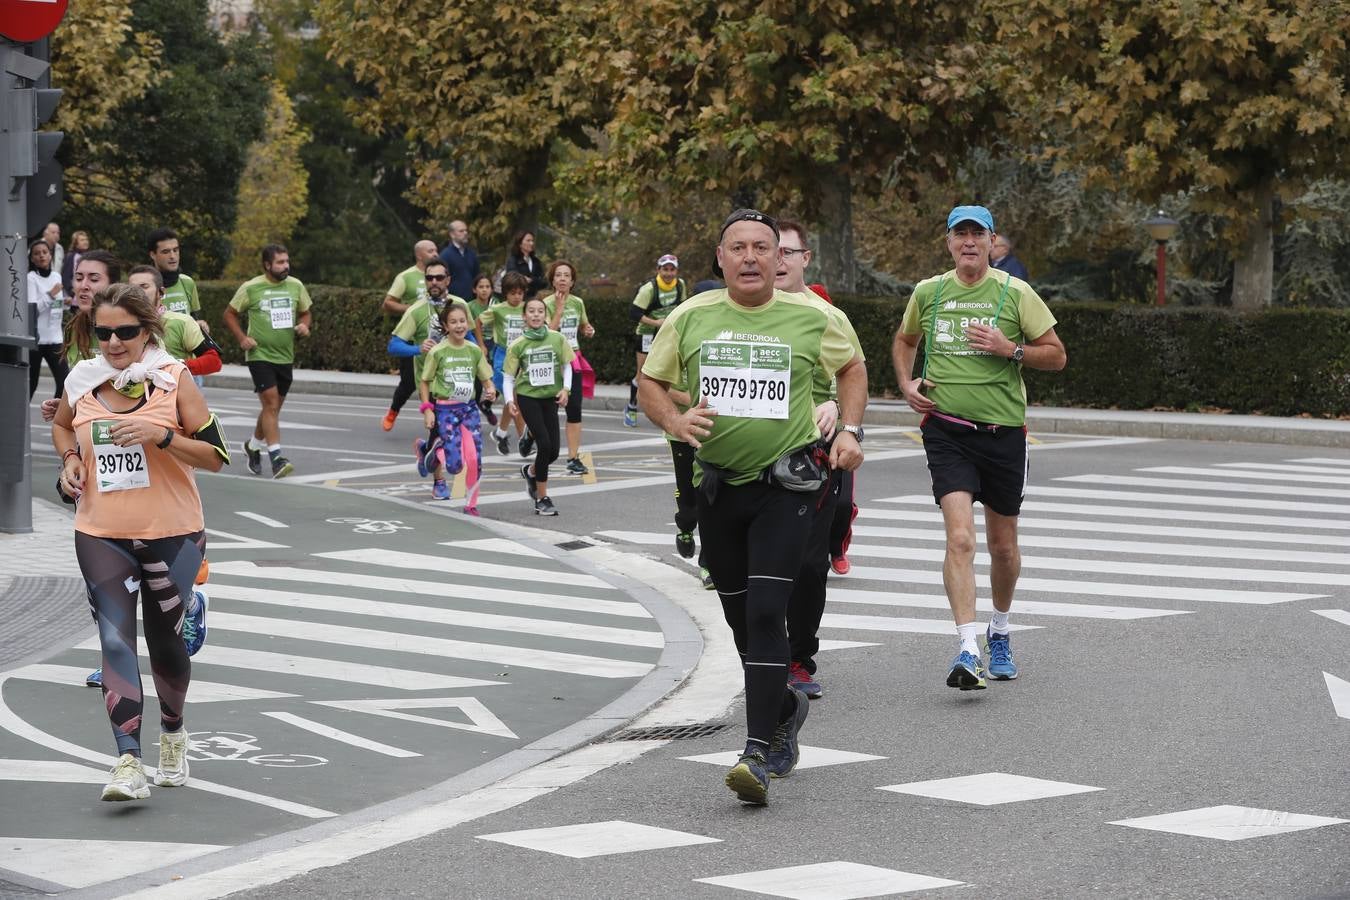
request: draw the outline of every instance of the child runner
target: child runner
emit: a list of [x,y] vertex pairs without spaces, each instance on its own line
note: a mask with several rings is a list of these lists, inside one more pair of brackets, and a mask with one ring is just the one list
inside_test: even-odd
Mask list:
[[[483,274],[474,279],[472,290],[472,296],[468,302],[472,322],[477,323],[483,311],[490,307],[494,301],[492,281],[490,276]],[[481,399],[481,388],[475,388],[475,398],[483,415],[495,430],[499,420],[493,411],[491,401]],[[487,360],[492,360],[495,346],[489,333],[484,334],[485,342],[481,346]]]
[[568,448],[568,460],[565,472],[571,475],[586,475],[589,471],[579,458],[582,428],[582,400],[586,394],[586,376],[590,375],[590,396],[593,396],[594,372],[580,352],[578,336],[593,337],[596,331],[588,320],[583,299],[569,292],[576,282],[576,269],[568,260],[556,260],[547,267],[546,275],[555,292],[545,298],[549,329],[562,333],[575,354],[568,379],[569,393],[566,409],[566,437]]
[[[503,370],[507,348],[523,334],[525,327],[523,312],[523,303],[530,280],[520,273],[508,272],[502,278],[503,301],[490,306],[480,314],[478,321],[486,334],[490,334],[494,345],[492,358],[493,382],[499,392],[503,392]],[[508,416],[516,425],[520,454],[526,458],[533,442],[527,431],[524,419],[517,412]],[[494,431],[493,437],[501,454],[510,455],[510,443],[507,430],[499,425]]]
[[534,464],[527,463],[520,469],[537,515],[556,516],[557,512],[547,494],[548,466],[557,459],[560,445],[557,415],[558,407],[567,405],[568,394],[563,375],[563,366],[570,366],[574,355],[567,341],[560,333],[549,330],[546,325],[546,308],[542,299],[533,298],[524,304],[525,328],[523,335],[507,348],[503,383],[508,413],[523,416],[537,445]]
[[481,349],[465,339],[469,329],[468,311],[459,303],[448,303],[440,310],[439,321],[445,336],[424,358],[419,386],[424,422],[435,436],[417,443],[419,474],[433,473],[433,497],[438,500],[449,499],[450,492],[444,476],[466,471],[467,496],[464,512],[477,517],[477,502],[482,471],[482,442],[478,407],[473,402],[474,382],[482,382],[484,397],[489,401],[495,397],[491,370]]

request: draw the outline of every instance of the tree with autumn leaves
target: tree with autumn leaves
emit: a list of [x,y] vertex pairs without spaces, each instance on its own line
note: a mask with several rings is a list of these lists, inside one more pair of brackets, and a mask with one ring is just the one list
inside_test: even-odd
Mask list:
[[1294,0],[1241,0],[1214,7],[1183,0],[1005,0],[956,6],[925,0],[878,2],[835,0],[627,4],[562,0],[524,4],[459,4],[406,0],[394,10],[375,0],[317,0],[317,17],[333,57],[373,91],[353,109],[370,128],[394,128],[412,142],[416,200],[439,222],[466,215],[491,239],[534,221],[542,205],[560,196],[610,212],[649,207],[671,193],[701,194],[799,212],[816,225],[826,280],[846,290],[854,286],[853,201],[944,182],[971,152],[1000,144],[1081,173],[1085,185],[1109,185],[1145,204],[1181,194],[1196,211],[1217,215],[1235,252],[1234,297],[1237,306],[1268,302],[1279,197],[1297,195],[1321,176],[1344,176],[1350,124],[1344,93],[1349,70],[1347,4]]

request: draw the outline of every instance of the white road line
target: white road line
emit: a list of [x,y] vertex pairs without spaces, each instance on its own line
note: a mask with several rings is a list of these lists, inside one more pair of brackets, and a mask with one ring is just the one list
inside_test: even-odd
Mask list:
[[[287,477],[287,482],[301,484],[318,483],[331,480],[339,480],[400,473],[406,474],[411,471],[416,471],[413,461],[409,458],[406,462],[381,466],[366,466],[356,469],[346,469]],[[411,457],[411,452],[406,456]]]
[[1350,459],[1336,458],[1315,458],[1303,458],[1290,460],[1291,462],[1298,463],[1303,463],[1346,467],[1350,467]]
[[[554,498],[584,494],[596,493],[669,484],[673,484],[674,478],[672,471],[660,475],[611,481],[605,480],[590,485],[580,484],[573,486],[561,485],[562,477],[549,479],[549,497]],[[524,481],[520,480],[520,491],[509,491],[480,497],[479,504],[514,503],[525,504],[530,502],[524,492]],[[603,469],[598,473],[603,476]]]
[[340,462],[354,463],[366,465],[380,465],[384,464],[384,459],[376,459],[353,457],[340,457],[336,460]]
[[1344,625],[1350,626],[1350,612],[1338,609],[1336,610],[1312,610],[1316,614]]
[[[480,701],[473,697],[454,697],[450,698],[423,698],[338,701],[311,701],[317,705],[408,721],[435,727],[456,729],[518,740],[518,735],[508,727]],[[456,709],[470,721],[464,722],[442,718],[416,715],[405,711],[409,709],[448,709]]]
[[171,865],[223,849],[224,845],[178,843],[173,842],[57,839],[6,837],[0,844],[0,868],[9,869],[73,889],[84,888],[131,875],[150,868]]
[[412,604],[368,600],[343,596],[313,594],[213,584],[211,597],[248,602],[271,604],[283,607],[337,612],[354,615],[373,616],[421,622],[622,645],[661,648],[664,644],[661,631],[642,631],[572,622],[481,613]]
[[[837,614],[825,613],[821,621],[821,627],[917,634],[953,636],[955,629],[950,619],[933,619]],[[1038,629],[1042,626],[1033,626],[1014,624],[1009,626],[1013,630],[1025,630]]]
[[250,519],[271,528],[288,528],[289,526],[285,523],[261,514],[247,511],[235,511],[236,515]]
[[[1089,482],[1097,484],[1163,488],[1173,491],[1189,491],[1204,490],[1225,493],[1271,495],[1284,497],[1296,496],[1300,493],[1297,489],[1280,485],[1241,484],[1228,481],[1209,482],[1192,479],[1175,479],[1120,475],[1093,475],[1063,476],[1056,478],[1056,482]],[[1350,499],[1350,490],[1341,490],[1320,488],[1310,494],[1313,498]],[[1329,510],[1329,507],[1306,503],[1303,507],[1321,511]],[[1192,493],[1193,498],[1203,496]]]
[[[1241,530],[1178,526],[1151,522],[1146,524],[1097,520],[1049,519],[1029,513],[1044,512],[1081,512],[1085,514],[1134,516],[1138,518],[1151,518],[1158,514],[1136,510],[1117,510],[1110,507],[1027,502],[1022,507],[1024,515],[1019,518],[1019,529],[1025,537],[1025,528],[1093,533],[1128,534],[1155,537],[1174,537],[1260,543],[1285,543],[1342,547],[1346,545],[1346,535],[1262,530]],[[858,520],[873,520],[943,524],[941,512],[861,508]],[[1223,514],[1222,521],[1226,524],[1248,524],[1279,527],[1307,524],[1305,520],[1289,517],[1242,516],[1238,514]],[[878,526],[854,525],[854,534],[876,532],[877,537],[889,529]],[[976,516],[976,525],[981,532],[981,516]],[[1337,522],[1340,526],[1350,529],[1350,522]]]
[[[217,666],[309,678],[314,678],[407,691],[438,689],[454,689],[504,684],[508,682],[459,677],[382,665],[377,666],[336,659],[309,657],[230,647],[208,642],[193,659],[193,666]],[[100,648],[99,638],[95,637],[78,644],[76,649],[95,650]],[[139,656],[148,659],[148,654],[143,652]]]
[[[42,783],[65,783],[106,784],[108,777],[108,771],[65,761],[6,759],[0,770],[0,780]],[[0,868],[5,868],[4,862],[0,862]]]
[[[1035,591],[1081,595],[1130,597],[1148,600],[1171,600],[1185,602],[1208,602],[1262,605],[1321,598],[1327,595],[1178,587],[1171,585],[1154,585],[1021,577],[1018,583],[1020,595]],[[852,566],[848,579],[939,585],[943,582],[939,566],[924,570],[913,569],[875,568]],[[989,588],[988,576],[976,573],[977,586]]]
[[[227,415],[219,418],[220,425],[241,434],[251,433],[256,426],[256,418],[248,415],[234,416]],[[284,424],[288,432],[299,431],[319,431],[344,432],[349,429],[311,424],[288,418]]]
[[1299,473],[1308,474],[1346,475],[1350,473],[1350,462],[1339,466],[1323,466],[1238,462],[1216,463],[1216,467],[1223,469],[1255,470]]
[[[12,673],[0,673],[0,727],[23,739],[64,755],[96,763],[111,768],[116,761],[115,757],[85,748],[42,731],[13,712],[3,700],[5,683],[12,677]],[[337,814],[322,809],[192,777],[184,787],[257,804],[307,818],[328,818]],[[154,767],[145,764],[147,776],[152,777],[157,773]]]
[[1328,673],[1323,672],[1325,682],[1332,701],[1333,707],[1337,716],[1344,719],[1350,719],[1350,683]]
[[399,813],[297,846],[200,875],[193,875],[128,895],[141,900],[212,900],[229,894],[273,884],[319,868],[335,866],[493,814],[507,810],[580,781],[611,766],[633,762],[645,752],[665,745],[667,741],[622,741],[589,745],[458,798]]
[[617,679],[641,677],[653,668],[652,664],[625,660],[505,645],[464,641],[314,622],[303,622],[287,619],[215,612],[210,617],[211,628],[260,635],[357,647],[373,650],[426,655],[483,662],[577,675]]
[[[1260,560],[1315,565],[1350,566],[1350,554],[1292,550],[1283,548],[1265,548],[1112,540],[1087,539],[1056,536],[1018,534],[1018,543],[1021,548],[1035,547],[1059,550],[1074,550],[1104,553],[1188,557],[1203,559],[1233,558],[1243,560]],[[945,533],[940,529],[877,528],[872,526],[854,526],[854,538],[871,536],[897,538],[913,541],[945,541]],[[849,555],[859,554],[885,557],[893,554],[889,547],[857,545],[850,545]]]
[[[1106,500],[1119,503],[1146,503],[1155,507],[1150,514],[1156,517],[1169,515],[1168,506],[1228,508],[1299,512],[1313,515],[1350,516],[1350,505],[1315,503],[1299,500],[1283,501],[1241,497],[1205,496],[1167,492],[1143,492],[1048,486],[1034,486],[1028,489],[1035,497],[1047,497]],[[1334,520],[1309,518],[1306,527],[1336,527],[1325,523]],[[1114,476],[1090,476],[1087,480],[1098,481],[1102,483],[1119,483]],[[1168,485],[1176,488],[1193,487],[1193,483],[1166,481]],[[1339,528],[1350,527],[1350,523],[1342,521]],[[1288,489],[1277,489],[1279,493],[1289,495]],[[1215,511],[1214,516],[1224,515]]]
[[[1112,620],[1130,620],[1189,614],[1188,610],[1170,610],[1107,605],[1026,600],[1018,596],[1016,604],[1017,615],[1037,615]],[[930,595],[847,589],[837,586],[848,583],[848,579],[832,578],[827,598],[830,603],[846,603],[892,607],[906,607],[945,610],[951,608],[945,595]],[[993,611],[992,600],[977,599],[977,611]]]
[[454,558],[375,548],[362,548],[352,550],[324,552],[312,554],[317,557],[365,564],[372,567],[387,566],[395,568],[437,572],[443,575],[452,573],[456,576],[469,575],[480,577],[530,581],[554,585],[561,584],[614,590],[613,586],[594,576],[566,570],[536,568],[523,566],[485,563],[469,558]]
[[[188,701],[194,704],[203,703],[288,698],[298,696],[293,694],[193,679],[189,686]],[[81,667],[45,664],[33,664],[14,671],[9,674],[16,678],[85,688],[85,678],[90,670]],[[142,691],[145,698],[158,697],[152,678],[142,677]]]
[[247,550],[270,549],[289,549],[288,545],[264,541],[231,533],[208,527],[205,531],[209,538],[208,543],[209,548],[213,550]]
[[396,758],[410,758],[423,756],[422,754],[372,740],[286,712],[265,711],[260,714],[281,721],[317,735],[363,749]]
[[440,542],[442,546],[479,552],[483,551],[525,556],[546,559],[550,559],[546,554],[518,542],[500,538],[485,538],[472,540]]
[[596,536],[630,543],[646,545],[673,545],[674,533],[606,530],[595,532]]
[[588,597],[511,590],[461,583],[449,578],[443,582],[288,567],[263,567],[247,561],[232,561],[211,564],[213,580],[219,576],[257,578],[276,581],[339,585],[348,588],[362,588],[402,594],[462,599],[638,618],[651,618],[651,614],[640,604],[632,601],[601,600]]
[[[1191,475],[1206,478],[1288,482],[1343,485],[1350,485],[1350,477],[1340,477],[1314,472],[1297,473],[1274,471],[1264,467],[1258,470],[1244,469],[1222,469],[1198,467],[1172,466],[1143,467],[1135,471],[1164,474]],[[1207,486],[1207,482],[1196,482],[1201,486]]]

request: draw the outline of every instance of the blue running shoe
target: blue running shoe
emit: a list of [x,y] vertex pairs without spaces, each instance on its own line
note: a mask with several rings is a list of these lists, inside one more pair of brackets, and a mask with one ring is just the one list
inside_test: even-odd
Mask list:
[[790,687],[796,704],[792,716],[786,721],[778,725],[771,739],[766,758],[766,768],[771,778],[782,778],[790,774],[796,766],[799,758],[798,734],[809,712],[810,701],[804,693],[794,687]]
[[972,690],[982,690],[986,688],[985,669],[980,657],[963,650],[955,658],[949,671],[946,682],[947,686],[958,688],[963,691]]
[[630,428],[636,428],[638,425],[638,408],[634,406],[629,405],[625,407],[623,414],[623,425]]
[[438,479],[433,482],[433,499],[438,500],[448,500],[450,497],[450,490],[446,481],[442,479]]
[[745,752],[739,758],[738,763],[725,775],[724,782],[736,795],[741,802],[754,805],[767,805],[769,779],[764,752],[758,746],[748,744]]
[[426,464],[426,441],[423,439],[415,439],[413,446],[417,469],[419,476],[425,478],[430,474]]
[[1017,678],[1018,672],[1017,667],[1014,662],[1010,644],[1010,634],[996,634],[987,631],[986,638],[989,657],[988,676],[996,680],[1012,680]]
[[100,668],[93,671],[86,677],[85,684],[90,687],[102,687],[102,670]]
[[823,696],[823,688],[819,682],[815,680],[814,675],[800,662],[792,661],[789,667],[788,686],[796,689],[804,693],[809,699],[817,699]]
[[195,609],[190,610],[183,623],[182,636],[189,657],[194,656],[200,649],[204,643],[207,636],[207,630],[206,617],[209,600],[208,596],[203,590],[194,590]]

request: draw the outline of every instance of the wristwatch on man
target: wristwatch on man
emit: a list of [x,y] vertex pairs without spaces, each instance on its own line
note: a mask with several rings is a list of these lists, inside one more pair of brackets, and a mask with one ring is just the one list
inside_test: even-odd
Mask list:
[[838,427],[840,431],[849,433],[854,436],[858,443],[862,443],[864,439],[864,430],[861,424],[856,425],[850,424],[842,424]]
[[1011,360],[1014,362],[1021,363],[1024,357],[1024,347],[1021,343],[1016,344],[1011,356]]

